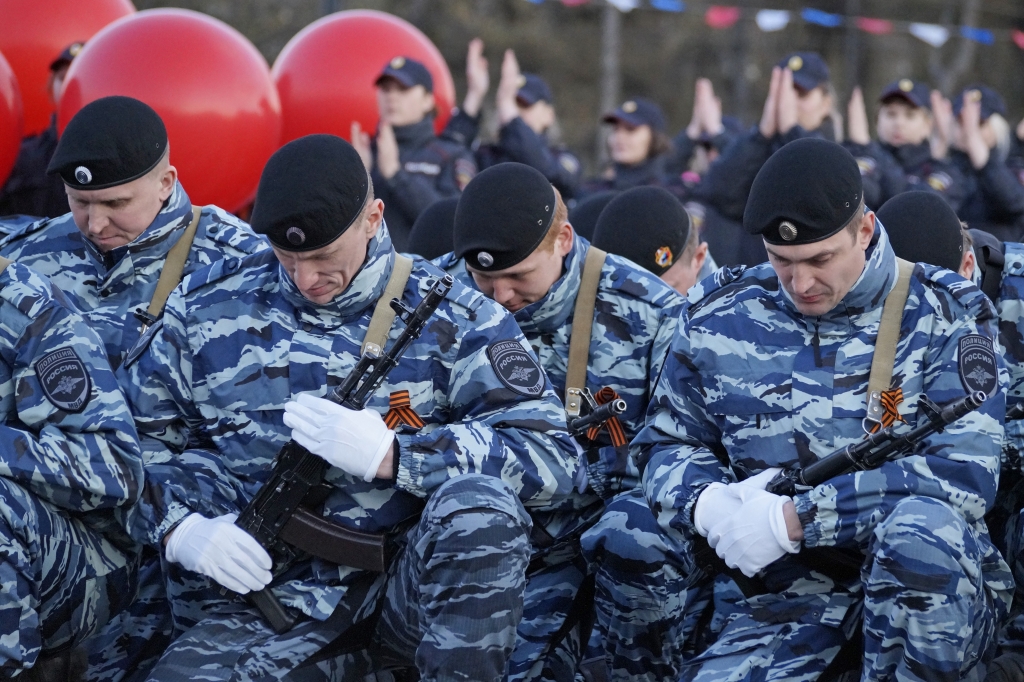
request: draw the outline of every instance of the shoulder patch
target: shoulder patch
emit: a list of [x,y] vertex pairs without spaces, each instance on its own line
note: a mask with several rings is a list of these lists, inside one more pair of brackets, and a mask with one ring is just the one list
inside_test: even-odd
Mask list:
[[950,175],[942,171],[938,171],[929,175],[926,180],[927,184],[933,189],[938,192],[945,192],[952,184],[952,179]]
[[56,407],[67,412],[77,413],[82,411],[89,402],[91,391],[91,381],[84,364],[71,347],[61,347],[40,358],[35,364],[36,373],[45,396]]
[[454,171],[455,181],[460,191],[465,189],[465,188],[477,173],[477,168],[475,163],[469,158],[462,157],[457,159],[454,164]]
[[488,348],[488,355],[491,365],[501,382],[508,388],[514,392],[527,397],[539,397],[543,391],[545,383],[545,377],[539,364],[523,347],[516,339],[508,339],[496,342]]
[[958,348],[958,371],[963,387],[969,392],[981,391],[990,397],[994,392],[997,385],[998,371],[992,341],[984,336],[973,334],[960,338]]

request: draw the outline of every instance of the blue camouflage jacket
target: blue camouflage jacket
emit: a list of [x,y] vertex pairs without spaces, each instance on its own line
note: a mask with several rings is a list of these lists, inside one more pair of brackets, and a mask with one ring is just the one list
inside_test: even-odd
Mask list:
[[[50,278],[52,283],[66,293],[71,301],[103,339],[111,363],[117,370],[127,350],[139,339],[141,323],[132,313],[147,308],[152,298],[168,252],[192,220],[192,204],[179,182],[151,225],[131,243],[105,254],[99,251],[76,227],[71,213],[52,219],[35,222],[23,227],[0,241],[0,254],[25,265]],[[243,222],[213,205],[203,209],[184,273],[194,272],[224,257],[240,257],[267,248],[266,243]]]
[[20,484],[43,500],[74,514],[100,529],[124,536],[110,515],[115,508],[136,502],[143,482],[142,461],[132,418],[97,335],[68,305],[64,296],[39,274],[16,262],[0,273],[0,416],[0,450],[5,453],[0,464],[0,475]]
[[[242,509],[266,480],[275,454],[291,437],[282,420],[284,404],[300,393],[323,396],[342,381],[356,362],[376,302],[382,294],[393,267],[394,251],[385,226],[371,242],[366,263],[344,293],[327,305],[315,305],[304,299],[270,251],[238,260],[227,260],[187,278],[168,302],[161,330],[137,362],[130,365],[130,398],[146,456],[147,494],[136,510],[133,527],[137,539],[155,544],[191,510],[212,516]],[[408,390],[411,407],[424,423],[421,429],[404,422],[397,427],[397,479],[367,482],[331,468],[327,478],[333,486],[323,513],[336,523],[366,532],[387,531],[418,515],[430,493],[454,475],[472,472],[503,478],[529,510],[564,506],[578,467],[578,455],[565,429],[563,410],[510,314],[478,293],[456,284],[426,327],[366,406],[385,415],[397,391]],[[274,588],[283,601],[320,620],[329,616],[344,593],[343,582],[357,571],[315,560],[298,570],[298,578]],[[414,307],[442,272],[418,258],[402,299]],[[404,327],[398,322],[391,329],[392,342]]]
[[[685,299],[655,276],[623,258],[609,254],[603,267],[596,300],[587,371],[587,386],[595,396],[602,387],[611,387],[628,405],[627,411],[619,418],[628,443],[643,426],[646,409],[677,327],[677,320]],[[540,359],[545,372],[559,395],[564,396],[573,315],[585,257],[591,244],[576,234],[572,249],[565,259],[563,275],[552,287],[545,297],[515,313],[515,319]],[[628,453],[628,445],[615,448],[610,441],[608,429],[602,429],[595,441],[580,439],[587,456],[586,472],[589,491],[573,495],[575,509],[591,509],[599,513],[603,506],[599,502],[638,484],[638,472]],[[440,265],[469,287],[477,287],[462,261],[449,254],[436,260]],[[576,522],[586,519],[586,515],[575,515]],[[557,525],[550,530],[560,533],[565,531]]]
[[[867,381],[884,298],[896,280],[896,261],[883,228],[878,225],[862,275],[844,299],[828,314],[812,319],[797,312],[770,265],[721,270],[691,290],[688,308],[648,413],[646,427],[633,443],[644,469],[642,486],[663,530],[682,541],[694,538],[693,508],[705,485],[715,481],[730,482],[772,467],[808,463],[863,438]],[[893,387],[902,389],[901,417],[912,426],[925,422],[919,405],[922,394],[943,405],[982,385],[993,392],[982,408],[927,439],[917,452],[872,470],[846,474],[797,495],[795,501],[805,536],[803,548],[836,547],[863,550],[874,528],[899,499],[911,495],[932,497],[949,505],[973,525],[983,546],[985,581],[1004,606],[1013,585],[1007,567],[991,545],[983,518],[997,491],[1007,372],[993,346],[997,333],[994,308],[974,285],[946,270],[917,263],[914,268],[894,366]],[[831,581],[805,570],[800,576],[799,591],[829,594]]]

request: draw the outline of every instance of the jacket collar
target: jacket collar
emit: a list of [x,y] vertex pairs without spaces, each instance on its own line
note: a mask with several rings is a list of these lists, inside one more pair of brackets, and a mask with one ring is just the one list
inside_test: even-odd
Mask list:
[[433,116],[426,116],[423,120],[417,123],[405,126],[393,127],[397,143],[402,148],[412,147],[417,148],[432,140],[435,136]]
[[898,147],[887,144],[883,144],[884,149],[896,158],[897,161],[904,169],[916,167],[928,161],[931,157],[931,149],[928,140],[916,145],[907,144]]
[[332,328],[343,324],[360,315],[369,307],[373,306],[382,295],[389,279],[394,265],[395,253],[386,225],[382,223],[377,233],[368,244],[366,259],[357,274],[345,290],[327,304],[315,304],[302,295],[284,268],[278,263],[278,275],[284,296],[295,308],[300,319],[320,327]]

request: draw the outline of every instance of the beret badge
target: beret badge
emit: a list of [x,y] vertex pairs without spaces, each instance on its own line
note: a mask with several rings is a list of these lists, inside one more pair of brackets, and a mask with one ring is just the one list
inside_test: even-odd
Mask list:
[[296,246],[302,245],[306,240],[306,235],[300,228],[293,226],[287,229],[285,235],[288,242]]
[[484,251],[480,251],[476,258],[479,264],[483,267],[491,267],[494,263],[494,259],[492,255],[488,252]]
[[74,172],[74,176],[77,182],[82,185],[87,185],[92,181],[93,177],[91,172],[85,166],[78,166]]
[[782,239],[786,241],[794,241],[798,235],[797,227],[788,221],[783,221],[779,227],[779,234]]

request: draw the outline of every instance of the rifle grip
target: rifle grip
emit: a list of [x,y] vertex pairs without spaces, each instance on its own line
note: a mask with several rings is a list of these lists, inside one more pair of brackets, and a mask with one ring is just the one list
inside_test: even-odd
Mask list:
[[298,620],[297,616],[291,613],[278,601],[269,588],[265,588],[257,592],[251,592],[248,596],[249,602],[258,609],[277,634],[282,634],[290,630]]

